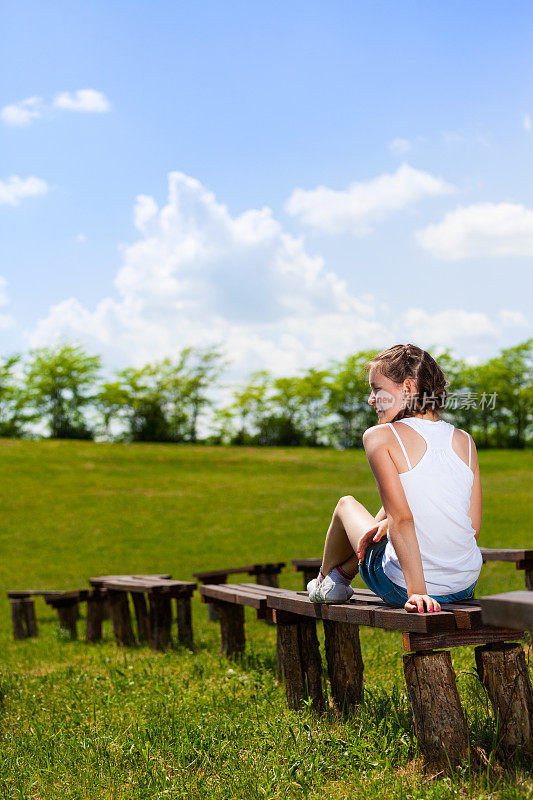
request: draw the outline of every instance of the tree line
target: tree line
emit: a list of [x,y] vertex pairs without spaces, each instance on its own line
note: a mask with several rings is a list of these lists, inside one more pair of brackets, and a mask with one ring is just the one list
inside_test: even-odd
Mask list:
[[[366,350],[352,353],[342,360],[332,360],[322,368],[313,367],[288,377],[277,377],[266,370],[255,371],[240,385],[226,385],[220,381],[229,363],[219,346],[183,348],[174,359],[169,357],[135,368],[118,369],[109,379],[104,378],[101,356],[88,354],[80,344],[62,343],[55,346],[33,349],[25,356],[18,354],[0,359],[0,436],[28,438],[42,436],[58,439],[90,439],[124,441],[222,444],[264,446],[327,446],[341,448],[362,447],[362,433],[377,422],[375,413],[368,403],[369,389],[365,363],[380,351]],[[449,382],[444,418],[471,432],[479,447],[530,447],[533,439],[532,388],[533,338],[513,347],[501,350],[498,355],[475,367],[452,356],[448,350],[435,357],[445,372]],[[222,406],[214,398],[222,388],[232,396],[230,402]]]

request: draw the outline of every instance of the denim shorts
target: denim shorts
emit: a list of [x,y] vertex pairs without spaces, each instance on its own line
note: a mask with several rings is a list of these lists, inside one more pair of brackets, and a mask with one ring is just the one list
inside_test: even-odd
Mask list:
[[[370,544],[366,550],[363,563],[359,567],[359,573],[367,587],[384,600],[389,605],[397,607],[403,607],[408,599],[406,590],[389,579],[384,572],[382,563],[384,552],[388,539],[385,537],[378,542]],[[464,600],[473,599],[476,580],[471,586],[464,590],[446,595],[429,595],[435,600],[440,603],[458,602]]]

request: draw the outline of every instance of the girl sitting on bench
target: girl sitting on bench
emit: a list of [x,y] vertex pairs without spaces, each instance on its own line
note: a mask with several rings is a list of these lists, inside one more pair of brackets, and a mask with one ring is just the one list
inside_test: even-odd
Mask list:
[[358,570],[366,585],[389,605],[420,612],[440,611],[440,604],[473,598],[482,563],[482,556],[477,544],[482,518],[482,496],[477,451],[470,434],[439,417],[445,405],[447,380],[441,368],[427,352],[412,344],[392,346],[366,363],[371,391],[367,402],[377,410],[378,422],[363,433],[363,445],[377,484],[382,507],[375,517],[353,496],[341,497],[334,511],[326,537],[322,564],[318,577],[307,584],[310,600],[316,603],[346,603],[354,593],[350,585]]

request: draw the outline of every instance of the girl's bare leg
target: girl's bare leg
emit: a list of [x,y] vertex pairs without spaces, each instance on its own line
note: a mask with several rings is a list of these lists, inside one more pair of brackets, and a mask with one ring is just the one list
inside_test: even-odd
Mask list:
[[334,511],[326,537],[321,572],[325,577],[334,567],[339,566],[349,575],[355,576],[358,571],[358,560],[356,552],[361,536],[376,524],[374,516],[358,501],[353,496],[343,496],[339,501]]

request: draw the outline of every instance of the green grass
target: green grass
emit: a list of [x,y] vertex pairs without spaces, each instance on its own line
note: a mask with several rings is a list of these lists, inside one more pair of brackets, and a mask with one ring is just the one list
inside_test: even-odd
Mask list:
[[[275,680],[275,631],[246,610],[248,649],[242,665],[219,657],[219,633],[197,596],[193,602],[195,649],[153,653],[146,647],[117,649],[109,622],[104,625],[104,642],[93,646],[83,642],[84,620],[80,620],[81,641],[67,641],[58,628],[56,614],[37,598],[39,638],[13,642],[6,589],[86,587],[89,576],[117,572],[167,572],[184,580],[202,568],[319,555],[334,506],[342,494],[352,494],[376,514],[381,502],[364,453],[312,450],[10,441],[1,439],[0,482],[2,521],[0,528],[1,747],[0,796],[12,800],[51,798],[228,798],[364,798],[533,797],[533,777],[523,764],[502,766],[491,752],[494,723],[484,691],[475,674],[472,647],[451,651],[474,745],[488,752],[491,766],[477,774],[466,765],[450,776],[424,771],[413,730],[402,671],[401,635],[362,627],[361,637],[365,669],[365,702],[346,722],[330,711],[320,719],[308,708],[299,713],[287,710],[283,687]],[[530,499],[531,451],[480,451],[484,501],[482,546],[530,546]],[[477,595],[523,588],[523,573],[496,562],[483,567]],[[281,577],[283,587],[301,588],[301,576],[286,570]]]

